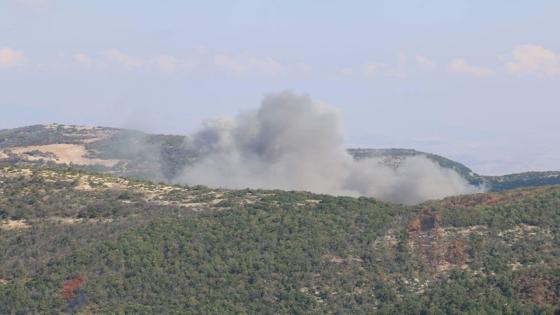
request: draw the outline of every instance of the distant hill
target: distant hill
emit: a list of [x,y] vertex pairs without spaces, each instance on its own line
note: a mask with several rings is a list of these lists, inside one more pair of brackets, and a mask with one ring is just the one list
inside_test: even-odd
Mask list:
[[373,157],[384,158],[386,163],[398,166],[399,161],[407,157],[423,155],[438,163],[440,166],[453,169],[457,172],[470,183],[474,185],[478,185],[483,184],[487,185],[490,191],[500,191],[517,188],[543,186],[560,184],[560,171],[528,172],[498,176],[489,176],[477,174],[465,165],[438,155],[409,149],[365,149],[359,148],[357,149],[349,149],[349,151],[356,159],[361,159]]
[[[144,179],[167,182],[174,178],[184,167],[200,158],[205,152],[198,152],[188,145],[186,137],[175,135],[153,135],[131,130],[101,127],[71,126],[66,125],[53,124],[49,125],[39,125],[6,130],[0,130],[0,161],[8,161],[22,165],[41,165],[72,164],[81,169],[102,172],[120,176],[129,176]],[[455,170],[472,185],[484,184],[491,191],[500,191],[515,188],[560,184],[560,171],[540,172],[530,172],[501,176],[486,176],[475,173],[465,165],[438,155],[407,149],[382,149],[355,148],[347,150],[355,159],[380,158],[383,163],[397,167],[402,159],[412,156],[425,155],[443,167]]]
[[498,192],[452,197],[411,206],[389,204],[370,198],[338,197],[301,192],[273,190],[226,190],[163,184],[184,168],[205,153],[192,150],[186,137],[171,135],[151,135],[136,131],[110,128],[57,125],[53,124],[0,131],[0,314],[86,313],[183,314],[295,313],[418,314],[479,314],[518,313],[549,314],[560,311],[557,302],[560,298],[560,186],[526,187],[559,184],[559,172],[528,173],[494,177],[478,175],[462,164],[437,155],[406,149],[348,149],[355,159],[375,158],[383,163],[397,168],[406,156],[425,155],[443,167],[452,168],[473,184],[487,184]]
[[72,168],[18,167],[9,165],[0,167],[0,314],[118,313],[129,314],[304,314],[551,314],[558,311],[560,280],[560,186],[512,190],[506,192],[454,197],[413,206],[392,205],[369,198],[337,197],[300,192],[253,190],[220,190],[201,187],[172,186],[81,171]]
[[358,148],[352,148],[347,150],[355,159],[364,159],[373,157],[385,159],[385,163],[392,165],[398,166],[398,164],[403,158],[421,155],[425,156],[436,162],[443,167],[453,169],[469,182],[474,185],[479,185],[485,182],[484,178],[474,172],[466,166],[460,163],[441,156],[411,149],[400,149],[396,148],[384,149]]

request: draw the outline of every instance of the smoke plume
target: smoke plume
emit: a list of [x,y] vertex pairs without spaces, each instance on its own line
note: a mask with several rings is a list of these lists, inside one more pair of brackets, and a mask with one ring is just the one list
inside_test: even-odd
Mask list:
[[374,197],[382,200],[410,204],[446,196],[476,192],[480,189],[470,185],[455,171],[441,167],[425,156],[417,156],[404,159],[397,167],[387,165],[378,159],[355,160],[344,148],[344,131],[341,115],[335,108],[313,101],[309,97],[286,92],[266,96],[258,109],[243,113],[234,119],[223,119],[208,121],[201,130],[189,138],[188,145],[199,153],[198,160],[185,168],[175,180],[180,183],[206,185],[212,187],[235,188],[254,188],[300,190],[337,195]]

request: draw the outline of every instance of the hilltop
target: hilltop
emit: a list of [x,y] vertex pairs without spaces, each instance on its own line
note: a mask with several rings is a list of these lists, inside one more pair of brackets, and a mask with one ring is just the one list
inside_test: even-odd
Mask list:
[[[63,164],[86,170],[155,181],[171,182],[184,168],[204,156],[205,152],[188,144],[188,137],[176,135],[154,135],[132,130],[112,128],[51,124],[49,125],[38,125],[0,131],[0,162],[9,163],[13,165],[46,165],[50,167]],[[356,159],[378,158],[381,163],[397,168],[403,159],[416,156],[425,156],[442,167],[454,170],[469,183],[476,186],[482,185],[490,191],[500,191],[516,188],[560,184],[560,171],[540,172],[530,172],[500,176],[488,176],[477,174],[463,164],[438,155],[409,149],[383,149],[351,148],[347,151]]]

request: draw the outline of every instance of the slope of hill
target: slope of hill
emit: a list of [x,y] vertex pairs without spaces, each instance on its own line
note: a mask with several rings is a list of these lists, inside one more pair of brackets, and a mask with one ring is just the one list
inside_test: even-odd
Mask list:
[[[75,126],[52,124],[50,125],[39,125],[0,131],[0,161],[7,161],[20,165],[35,165],[40,164],[52,166],[59,164],[72,164],[81,169],[156,181],[169,182],[187,166],[205,154],[188,145],[187,137],[172,135],[152,135],[130,130],[100,127]],[[453,169],[473,185],[485,184],[489,191],[500,191],[508,189],[560,184],[560,171],[540,172],[530,172],[501,176],[486,176],[477,174],[463,164],[438,155],[409,149],[370,149],[359,148],[347,150],[355,159],[380,158],[382,163],[397,167],[404,158],[420,155],[426,156],[443,167]]]
[[370,198],[335,197],[298,192],[252,190],[213,190],[202,187],[170,186],[67,169],[29,168],[2,166],[0,172],[0,313],[57,314],[61,312],[151,314],[157,312],[169,314],[281,313],[382,313],[387,314],[456,313],[553,313],[556,309],[560,294],[560,187],[546,187],[448,198],[411,207],[382,203]]
[[518,188],[560,184],[560,171],[532,172],[528,172],[498,176],[488,176],[477,174],[466,166],[460,163],[435,154],[418,151],[410,149],[360,149],[349,149],[349,151],[355,158],[360,159],[375,157],[385,159],[385,163],[396,165],[404,158],[413,156],[422,155],[426,156],[443,167],[453,169],[469,182],[474,185],[484,184],[488,187],[490,191],[501,191]]
[[365,159],[375,157],[385,159],[385,163],[394,165],[398,167],[400,161],[405,158],[414,156],[423,155],[436,162],[443,167],[453,169],[469,182],[474,185],[479,185],[485,183],[484,178],[474,172],[466,166],[460,163],[441,156],[411,149],[399,149],[395,148],[389,149],[352,148],[347,151],[356,159]]

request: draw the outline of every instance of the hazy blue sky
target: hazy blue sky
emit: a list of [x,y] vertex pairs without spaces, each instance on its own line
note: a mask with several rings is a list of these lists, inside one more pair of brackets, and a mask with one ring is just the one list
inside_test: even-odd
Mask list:
[[390,147],[407,147],[434,152],[462,161],[477,171],[494,174],[527,170],[560,169],[560,1],[522,1],[510,0],[474,1],[373,1],[273,1],[196,1],[8,0],[0,0],[0,129],[32,124],[52,122],[130,127],[161,133],[188,133],[198,128],[204,119],[220,116],[232,116],[241,110],[256,107],[265,93],[287,90],[303,93],[338,108],[343,112],[348,133],[347,146]]

